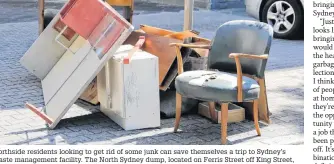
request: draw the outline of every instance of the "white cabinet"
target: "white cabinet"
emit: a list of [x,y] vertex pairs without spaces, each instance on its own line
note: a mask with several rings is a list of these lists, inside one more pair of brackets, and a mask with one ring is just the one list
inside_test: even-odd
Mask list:
[[126,130],[130,130],[147,128],[160,127],[160,108],[159,91],[158,58],[144,51],[138,50],[132,57],[130,64],[123,64],[123,57],[128,55],[128,52],[134,47],[130,45],[122,45],[113,57],[102,70],[98,75],[98,96],[100,103],[101,111]]
[[[26,105],[48,123],[51,129],[55,128],[58,123],[91,82],[132,32],[134,27],[130,24],[120,15],[108,5],[106,5],[107,12],[111,13],[96,25],[89,25],[95,28],[88,38],[79,36],[76,33],[73,38],[69,40],[54,28],[60,17],[59,12],[28,50],[20,60],[21,64],[32,73],[41,79],[45,104],[44,112],[40,112],[37,108],[32,105]],[[120,24],[119,28],[111,28],[113,24],[108,22],[115,19],[115,23]],[[104,53],[99,53],[97,48],[102,48]],[[111,26],[103,26],[107,24]],[[111,27],[109,28],[101,28],[103,27]],[[96,37],[100,39],[95,40]]]

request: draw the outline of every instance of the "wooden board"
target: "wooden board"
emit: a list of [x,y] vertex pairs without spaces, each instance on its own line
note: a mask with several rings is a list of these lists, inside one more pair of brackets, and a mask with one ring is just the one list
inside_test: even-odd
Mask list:
[[174,38],[174,39],[183,40],[187,38],[192,37],[198,36],[199,33],[197,31],[191,30],[186,30],[188,31],[177,32],[167,35],[165,35],[165,37]]
[[153,35],[163,36],[168,35],[175,33],[174,31],[164,29],[151,26],[145,25],[140,25],[140,30],[141,30],[146,33]]
[[[230,103],[229,102],[228,119],[228,123],[230,123],[241,122],[241,121],[245,120],[245,109],[234,104]],[[212,119],[210,115],[209,106],[207,102],[201,102],[203,103],[199,103],[198,108],[198,113],[203,116],[207,118]],[[218,123],[221,123],[221,116],[220,105],[217,106],[215,111],[218,118],[214,118],[213,120],[218,120]]]

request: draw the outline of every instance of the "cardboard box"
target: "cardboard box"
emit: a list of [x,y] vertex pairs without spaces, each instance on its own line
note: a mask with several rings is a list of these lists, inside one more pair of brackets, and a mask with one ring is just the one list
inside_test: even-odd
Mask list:
[[[245,120],[245,109],[241,107],[231,103],[229,103],[228,119],[228,123],[239,122]],[[208,118],[211,119],[210,113],[209,110],[209,106],[207,102],[201,102],[203,103],[199,103],[198,108],[198,113],[203,116]],[[220,105],[216,105],[216,114],[218,117],[218,123],[222,122],[221,121],[221,118]]]

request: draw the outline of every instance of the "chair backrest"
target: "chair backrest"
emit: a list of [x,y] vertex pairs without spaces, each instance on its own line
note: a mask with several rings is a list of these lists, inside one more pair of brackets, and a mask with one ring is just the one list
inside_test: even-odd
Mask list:
[[[235,60],[228,57],[232,53],[243,53],[247,54],[260,55],[269,54],[270,49],[273,36],[273,30],[271,26],[267,24],[253,21],[238,20],[236,21],[232,21],[225,23],[219,27],[217,31],[215,36],[212,41],[212,47],[209,54],[208,63],[208,69],[217,69],[220,71],[235,73],[236,71],[236,67]],[[243,73],[256,76],[260,78],[264,77],[264,73],[267,61],[267,60],[254,59],[240,58]]]

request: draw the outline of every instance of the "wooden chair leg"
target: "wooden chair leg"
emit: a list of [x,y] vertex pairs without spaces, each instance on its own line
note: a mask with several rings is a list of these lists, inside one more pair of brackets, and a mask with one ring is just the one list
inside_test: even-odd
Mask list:
[[259,114],[260,112],[259,119],[260,119],[265,122],[269,124],[270,122],[270,120],[268,116],[268,103],[266,89],[265,83],[265,79],[263,78],[264,79],[259,79],[258,84],[259,82],[260,87],[260,91],[259,106]]
[[222,103],[221,106],[221,141],[223,145],[224,143],[224,146],[227,142],[227,130],[228,114],[228,103]]
[[180,94],[176,93],[176,115],[175,119],[174,132],[177,132],[179,125],[181,117],[182,100],[182,96]]
[[211,119],[214,123],[218,123],[218,119],[217,114],[215,111],[215,102],[209,102],[209,110]]
[[258,135],[261,136],[261,135],[260,129],[259,124],[258,112],[259,114],[258,109],[259,100],[254,100],[253,105],[253,112],[254,122],[255,128],[256,130]]

